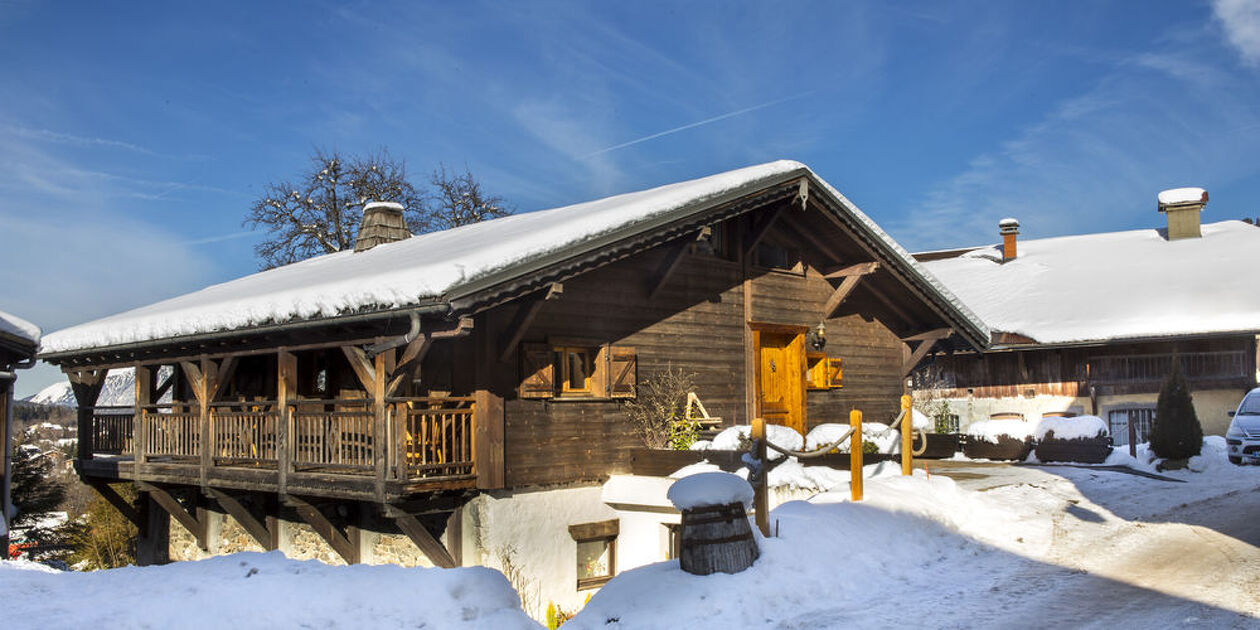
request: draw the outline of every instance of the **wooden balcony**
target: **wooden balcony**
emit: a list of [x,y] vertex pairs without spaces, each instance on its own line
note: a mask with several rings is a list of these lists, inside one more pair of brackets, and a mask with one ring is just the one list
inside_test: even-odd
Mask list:
[[[197,404],[181,403],[142,406],[138,417],[132,408],[100,407],[90,409],[90,431],[82,432],[92,443],[80,446],[79,470],[84,477],[156,482],[355,499],[394,500],[419,492],[476,487],[477,472],[475,439],[477,412],[473,397],[389,398],[379,408],[371,399],[297,400],[282,406],[274,401],[217,402],[206,405],[204,413]],[[383,413],[383,422],[378,424],[378,410]]]

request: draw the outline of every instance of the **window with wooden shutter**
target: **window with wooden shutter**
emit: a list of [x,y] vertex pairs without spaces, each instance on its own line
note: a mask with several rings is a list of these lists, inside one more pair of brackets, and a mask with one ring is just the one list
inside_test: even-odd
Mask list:
[[829,388],[829,366],[828,359],[825,354],[817,353],[807,353],[807,361],[806,386],[807,390],[824,390]]
[[556,387],[554,366],[551,345],[539,343],[525,343],[521,345],[522,377],[519,393],[521,398],[551,398],[555,396]]
[[608,395],[613,398],[635,398],[637,394],[637,359],[635,349],[631,347],[610,346],[608,350],[609,362],[608,374],[609,378]]
[[832,388],[838,388],[843,387],[842,358],[836,357],[826,359],[828,376],[828,386]]

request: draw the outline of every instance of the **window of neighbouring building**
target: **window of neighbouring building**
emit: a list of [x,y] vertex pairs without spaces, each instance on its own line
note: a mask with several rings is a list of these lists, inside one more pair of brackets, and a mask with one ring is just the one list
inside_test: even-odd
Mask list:
[[1153,423],[1155,412],[1154,408],[1146,407],[1144,408],[1128,408],[1111,410],[1108,414],[1109,429],[1115,445],[1129,445],[1129,426],[1133,425],[1136,436],[1136,443],[1148,442]]

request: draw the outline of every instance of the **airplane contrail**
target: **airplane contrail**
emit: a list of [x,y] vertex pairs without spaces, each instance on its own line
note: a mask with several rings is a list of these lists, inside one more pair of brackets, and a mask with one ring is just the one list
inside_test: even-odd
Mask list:
[[586,159],[676,133],[727,119],[811,95],[813,91],[808,91],[799,94],[752,106],[723,114],[703,120],[649,135],[589,153],[581,159]]

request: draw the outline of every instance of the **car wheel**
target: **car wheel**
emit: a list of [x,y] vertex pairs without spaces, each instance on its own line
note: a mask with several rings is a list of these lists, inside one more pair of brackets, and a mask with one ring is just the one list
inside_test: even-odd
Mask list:
[[1241,457],[1233,457],[1231,456],[1227,458],[1230,462],[1230,463],[1241,466],[1242,464],[1243,466]]

